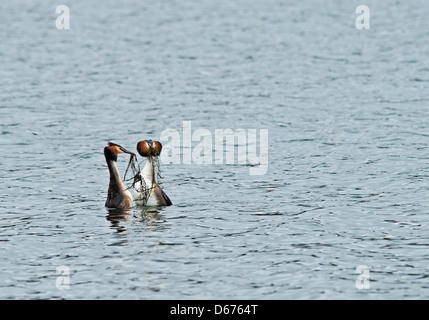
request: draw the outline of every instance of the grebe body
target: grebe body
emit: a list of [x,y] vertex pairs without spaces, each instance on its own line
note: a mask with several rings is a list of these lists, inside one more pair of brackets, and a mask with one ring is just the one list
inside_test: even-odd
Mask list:
[[159,156],[162,146],[159,141],[146,140],[144,141],[140,141],[137,145],[137,150],[141,156],[146,157],[146,163],[140,174],[144,182],[143,188],[141,182],[137,182],[135,186],[135,193],[134,193],[136,201],[147,206],[170,206],[172,203],[168,196],[156,182],[155,175],[155,170],[152,156]]
[[109,142],[108,146],[104,148],[104,152],[110,175],[110,177],[107,198],[105,204],[106,208],[131,208],[133,204],[132,196],[129,190],[124,186],[120,177],[118,169],[116,163],[118,154],[123,153],[128,153],[134,155],[134,153],[128,151],[124,148],[116,144]]

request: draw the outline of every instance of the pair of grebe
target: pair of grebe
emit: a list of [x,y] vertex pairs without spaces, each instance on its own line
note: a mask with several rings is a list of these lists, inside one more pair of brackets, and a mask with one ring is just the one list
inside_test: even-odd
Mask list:
[[[150,206],[168,206],[172,204],[170,199],[156,182],[155,175],[155,170],[152,158],[159,156],[162,148],[161,142],[149,140],[144,140],[137,143],[137,150],[139,154],[147,159],[144,167],[139,174],[141,178],[133,184],[136,202],[141,202],[145,205]],[[126,153],[135,157],[134,153],[127,150],[119,145],[110,142],[104,149],[104,153],[110,174],[110,178],[107,199],[105,205],[108,208],[121,208],[126,209],[133,207],[133,198],[130,191],[124,185],[121,179],[116,163],[119,154]]]

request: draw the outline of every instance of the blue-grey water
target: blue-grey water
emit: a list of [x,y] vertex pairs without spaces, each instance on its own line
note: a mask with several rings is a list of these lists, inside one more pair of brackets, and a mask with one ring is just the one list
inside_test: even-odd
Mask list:
[[[226,1],[136,1],[7,1],[0,2],[0,299],[429,299],[429,23],[429,2],[421,0],[399,1],[265,1],[248,0]],[[181,131],[185,121],[192,121],[192,130],[205,129],[214,136],[216,129],[268,130],[268,169],[264,175],[249,175],[250,164],[161,163],[163,187],[174,206],[151,210],[136,207],[123,214],[110,213],[104,206],[109,178],[102,148],[111,140],[133,151],[138,140],[159,138],[166,129]],[[355,8],[362,3],[370,8],[370,29],[357,30]],[[56,29],[57,5],[66,4],[70,10],[70,29]],[[117,165],[123,174],[129,158],[120,154]],[[365,274],[356,273],[357,266],[367,266]]]

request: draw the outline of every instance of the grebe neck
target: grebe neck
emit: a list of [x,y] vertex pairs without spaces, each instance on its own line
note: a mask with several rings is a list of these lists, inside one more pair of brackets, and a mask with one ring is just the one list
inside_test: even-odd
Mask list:
[[148,158],[147,157],[145,165],[141,172],[141,174],[147,186],[150,187],[155,183],[155,174],[153,160]]
[[118,193],[122,193],[125,189],[124,187],[121,179],[119,173],[116,163],[116,161],[106,159],[107,164],[109,169],[110,177],[109,190],[111,190]]

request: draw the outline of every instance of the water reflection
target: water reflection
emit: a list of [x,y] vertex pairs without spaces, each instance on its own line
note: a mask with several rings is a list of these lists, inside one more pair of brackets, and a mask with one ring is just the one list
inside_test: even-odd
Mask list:
[[132,214],[132,210],[130,209],[106,209],[108,210],[108,214],[106,217],[107,220],[111,222],[111,228],[116,230],[118,232],[123,232],[127,230],[125,226],[120,223],[126,222],[130,219],[129,218]]
[[148,226],[159,226],[160,222],[164,222],[163,221],[160,213],[162,209],[162,207],[156,207],[140,206],[142,207],[138,207],[138,212],[135,216],[137,219],[137,221],[143,222]]
[[141,206],[131,209],[108,209],[108,213],[106,219],[111,222],[111,228],[115,230],[120,233],[127,231],[127,226],[132,222],[143,222],[151,230],[157,229],[164,220],[162,218],[160,213],[163,207],[155,207]]

